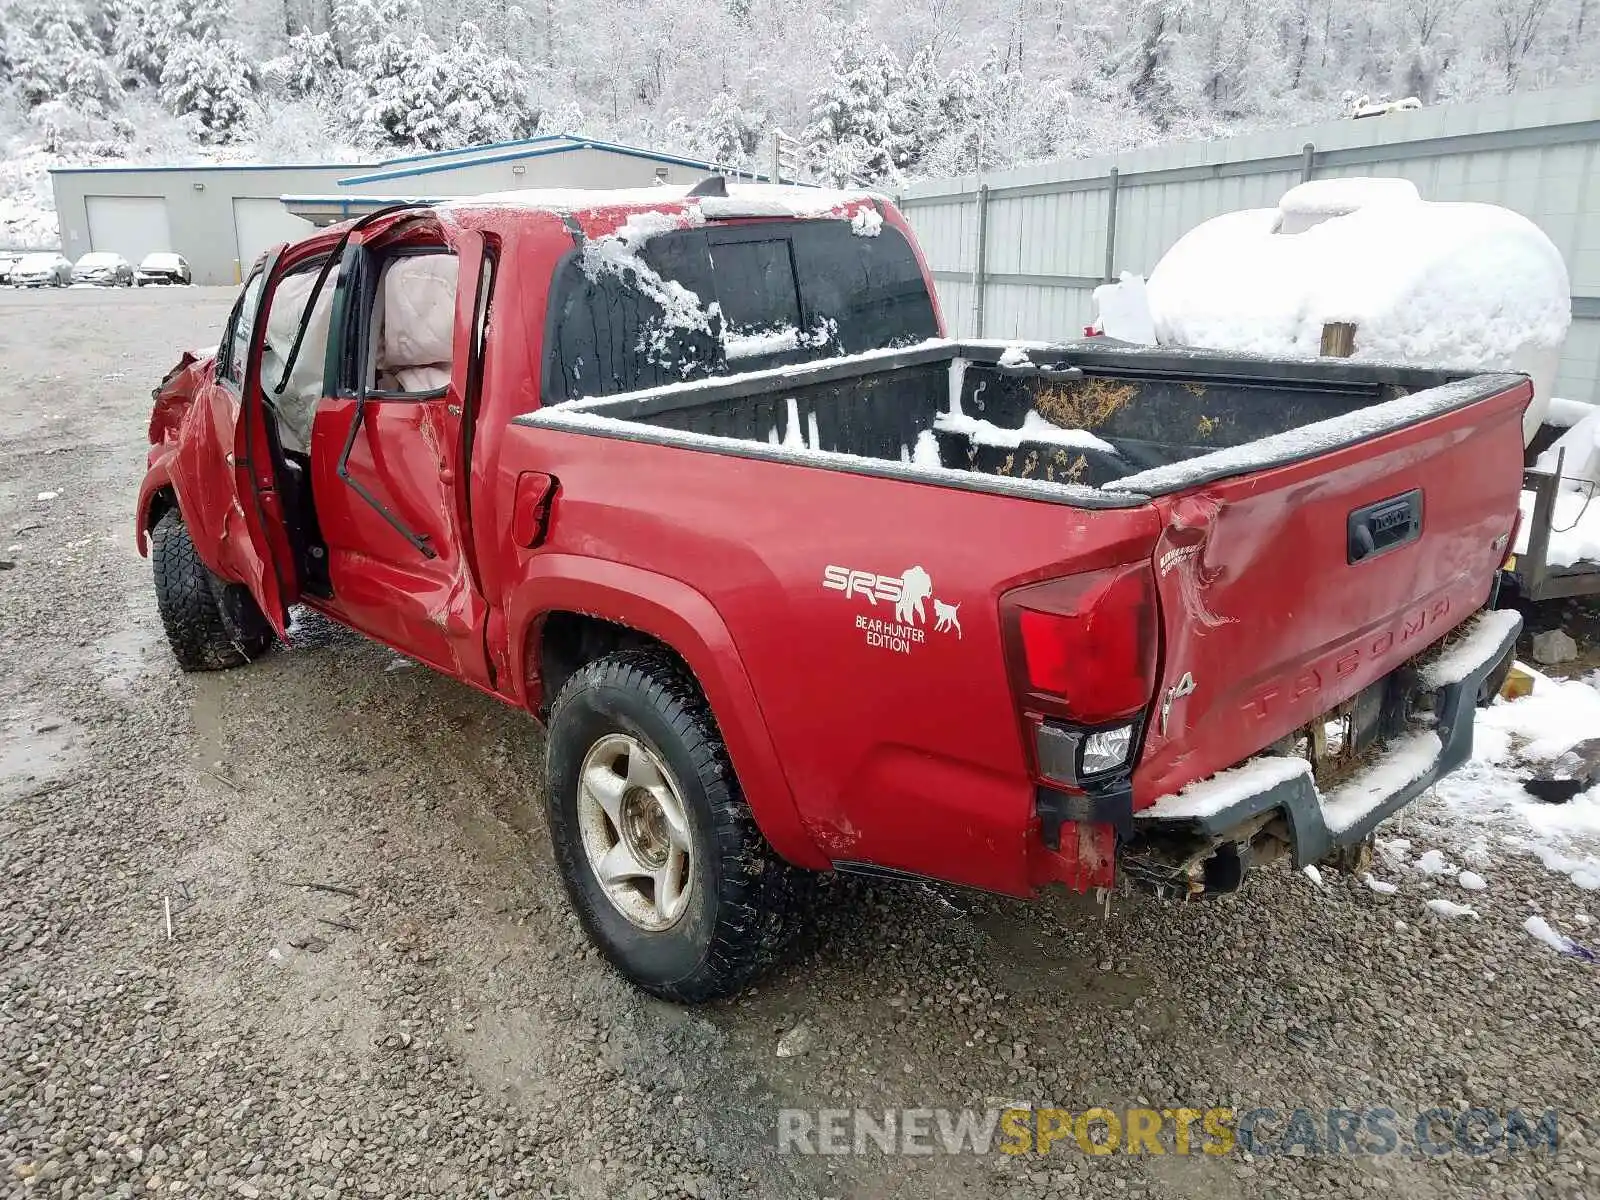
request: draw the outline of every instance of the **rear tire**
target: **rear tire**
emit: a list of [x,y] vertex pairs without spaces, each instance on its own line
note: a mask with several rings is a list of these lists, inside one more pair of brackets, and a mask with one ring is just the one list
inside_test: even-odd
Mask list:
[[736,994],[776,957],[799,914],[806,875],[780,860],[756,827],[707,704],[693,678],[675,658],[660,649],[629,649],[592,661],[571,677],[553,703],[547,739],[547,814],[555,855],[570,901],[589,938],[620,973],[644,991],[675,1002],[695,1003]]
[[202,562],[179,511],[174,507],[165,513],[152,530],[152,560],[158,609],[169,642],[181,668],[189,672],[225,669],[246,664],[266,651],[274,636],[247,588],[218,579]]

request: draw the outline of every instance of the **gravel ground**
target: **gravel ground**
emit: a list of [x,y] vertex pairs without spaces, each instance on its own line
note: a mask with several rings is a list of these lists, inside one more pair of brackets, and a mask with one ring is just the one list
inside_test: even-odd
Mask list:
[[[1300,1196],[1389,1188],[1404,1196],[1579,1196],[1600,1193],[1596,968],[1546,951],[1520,928],[1530,912],[1569,918],[1595,900],[1531,860],[1498,862],[1477,894],[1392,867],[1393,896],[1329,872],[1321,886],[1284,868],[1265,872],[1240,896],[1183,908],[1119,894],[1107,910],[1073,897],[1029,905],[937,889],[839,882],[824,889],[812,931],[782,969],[736,1002],[689,1011],[645,999],[618,981],[585,945],[564,904],[541,824],[542,742],[531,720],[341,630],[304,618],[299,643],[234,673],[183,677],[168,656],[131,526],[151,387],[182,345],[214,342],[231,297],[221,290],[0,294],[0,559],[0,715],[0,1189],[15,1195],[762,1197]],[[1348,1156],[1047,1156],[779,1156],[773,1147],[779,1107],[999,1106],[1009,1099],[1071,1108],[1388,1105],[1408,1117],[1433,1106],[1560,1111],[1557,1153]],[[1423,904],[1439,894],[1474,904],[1482,919],[1438,920]],[[801,1021],[810,1034],[806,1053],[777,1058],[776,1044]]]

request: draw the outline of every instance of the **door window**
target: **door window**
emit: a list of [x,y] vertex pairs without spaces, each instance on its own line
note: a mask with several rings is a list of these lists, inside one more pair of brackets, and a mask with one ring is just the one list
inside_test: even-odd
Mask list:
[[233,385],[236,390],[242,387],[251,340],[264,282],[264,272],[258,270],[247,281],[230,316],[219,352],[217,378]]
[[417,397],[441,395],[450,381],[453,360],[458,261],[454,254],[442,252],[397,255],[383,262],[367,327],[367,353],[362,392],[377,397]]
[[[267,320],[261,358],[260,384],[270,409],[277,418],[280,441],[284,449],[304,453],[309,450],[312,423],[318,402],[325,393],[325,372],[332,307],[337,285],[337,272],[331,272],[313,299],[317,280],[326,259],[314,259],[281,278],[267,302]],[[308,303],[312,308],[307,321]]]

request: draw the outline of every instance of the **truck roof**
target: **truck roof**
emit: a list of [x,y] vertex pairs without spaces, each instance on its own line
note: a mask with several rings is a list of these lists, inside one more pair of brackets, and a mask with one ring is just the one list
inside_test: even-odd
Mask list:
[[688,186],[666,185],[626,189],[526,189],[442,200],[432,207],[441,212],[467,212],[500,213],[511,211],[539,212],[574,220],[587,236],[605,236],[636,216],[648,214],[676,215],[681,219],[674,224],[697,224],[703,221],[772,218],[807,219],[850,218],[863,207],[889,203],[886,196],[863,190],[851,191],[792,185],[729,183],[725,195],[694,195]]
[[887,214],[891,223],[904,231],[904,221],[890,209],[890,197],[867,190],[844,190],[795,185],[727,183],[724,194],[696,195],[690,186],[666,185],[626,189],[530,189],[426,200],[385,199],[395,210],[379,210],[323,227],[294,244],[297,252],[320,251],[335,242],[359,219],[374,233],[404,222],[420,212],[431,213],[441,224],[472,228],[504,227],[523,219],[554,219],[588,239],[619,237],[626,242],[641,241],[664,231],[700,226],[708,222],[771,219],[828,219],[853,221],[857,234],[876,237]]

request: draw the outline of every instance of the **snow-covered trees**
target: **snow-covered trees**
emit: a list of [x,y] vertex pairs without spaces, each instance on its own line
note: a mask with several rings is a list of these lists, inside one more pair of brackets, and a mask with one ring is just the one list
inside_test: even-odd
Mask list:
[[82,10],[71,4],[43,4],[30,8],[17,7],[9,15],[3,58],[23,103],[32,109],[49,103],[85,117],[103,117],[116,107],[121,94],[118,81]]
[[904,73],[889,49],[875,38],[862,20],[836,30],[826,79],[812,92],[809,119],[802,136],[815,171],[824,179],[839,184],[876,183],[899,178],[899,164],[895,161],[902,134]]
[[[1004,129],[1013,137],[1021,130],[1011,111],[1020,77],[992,56],[977,67],[959,61],[945,69],[932,45],[919,46],[903,65],[889,47],[875,39],[863,21],[836,30],[826,81],[812,93],[810,119],[802,136],[813,170],[824,180],[839,183],[897,183],[912,175],[971,169],[983,161],[982,147]],[[990,166],[1005,156],[998,151],[987,160]]]
[[677,120],[673,126],[674,135],[688,148],[711,162],[745,168],[756,160],[767,136],[767,118],[758,101],[738,95],[725,87],[715,95],[702,117],[694,121]]
[[437,149],[510,139],[526,135],[538,125],[538,114],[530,104],[526,71],[513,60],[490,50],[477,27],[464,21],[451,44],[441,52],[427,34],[392,31],[355,51],[344,93],[354,139],[362,145]]
[[181,119],[200,143],[225,143],[239,139],[250,123],[257,80],[255,68],[241,45],[226,38],[205,39],[189,37],[177,41],[165,55],[160,87],[161,104]]
[[285,55],[268,64],[269,71],[281,84],[289,96],[299,99],[315,99],[333,95],[341,88],[344,68],[332,32],[314,33],[303,26],[300,32],[290,37]]
[[190,41],[211,42],[221,37],[230,17],[227,0],[116,0],[110,19],[110,29],[115,48],[117,64],[130,81],[161,85],[168,57],[179,44]]
[[676,147],[700,157],[763,170],[775,129],[799,136],[806,169],[819,180],[897,184],[918,176],[992,169],[1046,157],[1105,152],[1164,138],[1209,137],[1263,125],[1339,117],[1345,92],[1377,101],[1416,94],[1427,104],[1600,77],[1595,0],[1407,0],[1403,5],[1315,0],[821,0],[271,0],[0,0],[0,113],[20,111],[35,129],[90,128],[93,139],[113,137],[112,120],[128,119],[167,138],[156,103],[181,115],[195,138],[216,142],[249,130],[306,130],[309,145],[440,148],[537,132],[579,132],[625,142]]

